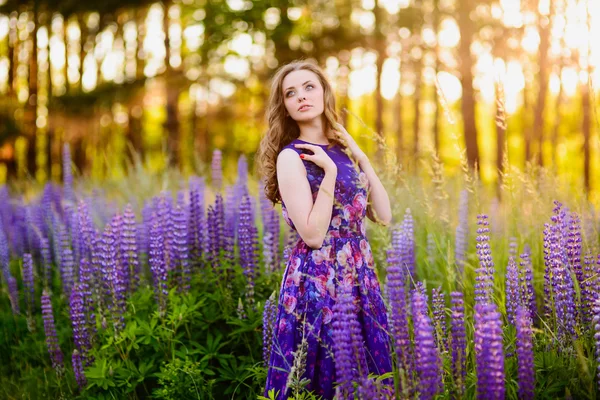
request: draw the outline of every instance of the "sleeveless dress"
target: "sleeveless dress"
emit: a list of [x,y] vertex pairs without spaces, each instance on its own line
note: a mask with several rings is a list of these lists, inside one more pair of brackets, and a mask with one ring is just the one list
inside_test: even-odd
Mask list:
[[[311,380],[306,388],[326,399],[333,399],[335,392],[336,374],[333,345],[333,309],[336,299],[336,290],[339,284],[350,285],[358,312],[357,319],[360,324],[369,373],[383,374],[392,370],[389,332],[386,311],[374,265],[374,261],[369,243],[366,237],[364,220],[366,213],[368,181],[365,173],[353,163],[346,153],[337,144],[328,150],[327,145],[317,145],[323,148],[336,164],[338,171],[335,187],[332,218],[321,249],[312,249],[300,238],[290,254],[281,284],[277,316],[273,334],[272,350],[269,362],[265,395],[272,389],[279,392],[277,399],[286,399],[290,392],[284,393],[296,351],[304,336],[307,342],[306,367],[302,377]],[[325,172],[311,161],[303,160],[314,201]],[[296,139],[284,148],[290,148],[301,154],[303,149],[293,147],[295,143],[311,143]],[[295,230],[283,202],[282,211],[285,221]]]

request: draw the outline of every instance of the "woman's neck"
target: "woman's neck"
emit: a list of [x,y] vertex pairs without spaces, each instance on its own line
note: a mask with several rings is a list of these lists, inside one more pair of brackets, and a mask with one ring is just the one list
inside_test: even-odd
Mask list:
[[313,143],[324,144],[328,144],[329,140],[324,133],[323,125],[321,121],[317,120],[312,120],[305,123],[298,123],[300,130],[298,138],[301,140]]

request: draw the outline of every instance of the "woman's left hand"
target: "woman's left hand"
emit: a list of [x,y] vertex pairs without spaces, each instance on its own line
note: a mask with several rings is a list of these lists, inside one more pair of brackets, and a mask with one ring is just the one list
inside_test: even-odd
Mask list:
[[359,164],[363,161],[369,160],[364,152],[360,148],[354,139],[347,131],[342,124],[338,123],[336,125],[336,131],[335,131],[338,135],[345,143],[351,152],[353,157]]

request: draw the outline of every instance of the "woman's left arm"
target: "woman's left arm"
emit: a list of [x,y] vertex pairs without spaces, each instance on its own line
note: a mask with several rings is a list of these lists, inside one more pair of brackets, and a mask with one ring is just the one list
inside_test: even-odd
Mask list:
[[374,222],[379,223],[386,226],[390,224],[392,219],[392,214],[390,202],[388,194],[367,157],[365,157],[357,161],[367,177],[370,187],[367,202],[367,217]]

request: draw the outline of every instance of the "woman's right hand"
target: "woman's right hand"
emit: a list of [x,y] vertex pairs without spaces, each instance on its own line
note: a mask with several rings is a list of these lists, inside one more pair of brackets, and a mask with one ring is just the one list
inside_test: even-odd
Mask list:
[[324,149],[319,146],[315,145],[300,143],[295,144],[295,148],[305,149],[314,153],[312,154],[300,154],[300,158],[304,160],[310,161],[321,168],[327,173],[337,173],[337,166],[335,163],[324,150]]

